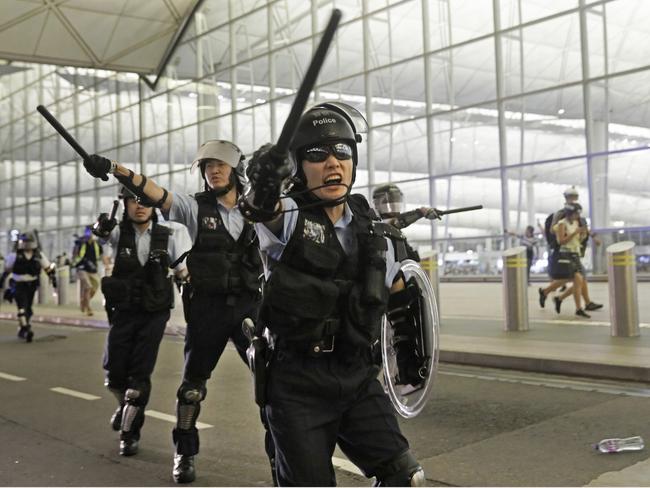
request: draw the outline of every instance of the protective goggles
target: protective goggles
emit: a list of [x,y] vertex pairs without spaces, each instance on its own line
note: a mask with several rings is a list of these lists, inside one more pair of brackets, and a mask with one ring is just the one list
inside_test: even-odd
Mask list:
[[342,143],[328,144],[323,144],[315,145],[304,148],[301,152],[301,159],[314,163],[320,163],[325,161],[331,153],[339,161],[352,159],[353,155],[352,147],[347,143],[340,142]]

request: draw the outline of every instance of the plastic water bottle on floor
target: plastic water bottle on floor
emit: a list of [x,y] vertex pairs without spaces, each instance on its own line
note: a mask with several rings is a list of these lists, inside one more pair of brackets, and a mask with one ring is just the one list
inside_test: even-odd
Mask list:
[[633,436],[635,437],[623,438],[614,438],[601,440],[599,443],[594,445],[594,448],[603,453],[616,453],[626,451],[638,451],[644,449],[644,442],[641,436]]

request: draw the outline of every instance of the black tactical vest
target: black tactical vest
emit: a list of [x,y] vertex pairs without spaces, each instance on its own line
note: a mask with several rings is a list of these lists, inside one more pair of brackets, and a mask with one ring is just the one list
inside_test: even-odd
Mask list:
[[[363,195],[351,195],[347,202],[353,212],[351,254],[347,256],[338,240],[333,225],[322,208],[314,208],[299,211],[296,227],[279,261],[272,263],[272,273],[265,287],[260,316],[264,323],[281,341],[299,344],[316,342],[328,335],[336,335],[337,343],[355,347],[366,347],[375,343],[380,337],[381,318],[385,310],[388,298],[388,291],[385,286],[386,261],[385,254],[387,247],[381,223],[373,221],[376,217]],[[304,202],[295,199],[299,206]]]
[[173,288],[172,279],[169,275],[169,269],[170,259],[168,253],[168,241],[172,231],[167,227],[152,223],[150,248],[148,259],[144,266],[138,261],[135,237],[135,229],[130,221],[123,221],[120,225],[120,235],[117,253],[112,276],[102,278],[102,290],[109,305],[122,309],[139,309],[149,312],[166,310],[173,306]]
[[16,253],[16,260],[13,267],[13,273],[20,275],[26,275],[39,276],[41,268],[40,259],[40,253],[37,248],[33,253],[32,257],[28,259],[25,255],[23,250],[18,250]]
[[198,227],[196,239],[187,259],[187,265],[192,286],[198,293],[239,295],[243,292],[257,293],[262,269],[258,248],[258,240],[252,225],[246,221],[237,242],[230,234],[223,223],[214,196],[209,192],[202,192],[195,195],[198,206]]

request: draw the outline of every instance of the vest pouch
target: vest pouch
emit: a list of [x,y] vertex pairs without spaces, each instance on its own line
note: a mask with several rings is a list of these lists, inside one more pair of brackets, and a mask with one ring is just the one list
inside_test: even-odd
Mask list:
[[154,261],[148,261],[144,267],[144,275],[146,279],[141,291],[141,304],[144,310],[148,312],[153,312],[170,309],[173,303],[173,286],[171,277],[167,276],[167,267],[163,267],[158,263]]
[[340,258],[338,253],[324,245],[316,243],[306,239],[302,239],[299,246],[295,246],[290,249],[286,247],[284,252],[287,256],[285,259],[292,263],[292,266],[298,269],[308,269],[310,273],[323,277],[333,277],[339,265]]
[[205,250],[209,250],[213,251],[217,249],[229,251],[232,246],[232,240],[225,235],[212,233],[200,233],[197,237],[196,246],[198,249]]
[[360,285],[355,283],[347,296],[347,306],[349,323],[347,328],[352,341],[358,345],[372,345],[380,336],[381,319],[386,309],[389,293],[385,287],[382,287],[382,295],[380,303],[375,303],[369,304],[364,296],[365,294]]
[[168,310],[173,306],[173,285],[171,276],[163,279],[163,286],[159,288],[146,285],[142,287],[141,300],[141,304],[143,309],[148,312],[154,312]]
[[131,287],[129,281],[108,276],[101,279],[101,290],[105,298],[108,305],[112,307],[123,307],[129,304],[131,293]]
[[282,264],[278,264],[274,269],[264,291],[264,309],[262,314],[270,330],[286,340],[293,341],[322,338],[326,319],[331,317],[337,309],[338,293],[338,288],[333,282],[325,281]]
[[229,288],[229,276],[231,273],[232,264],[227,255],[213,252],[191,252],[187,259],[187,265],[194,290],[201,293],[224,293],[236,291]]

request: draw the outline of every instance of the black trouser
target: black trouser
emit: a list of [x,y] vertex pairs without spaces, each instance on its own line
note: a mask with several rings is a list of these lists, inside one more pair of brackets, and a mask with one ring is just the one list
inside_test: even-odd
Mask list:
[[367,477],[373,477],[380,466],[408,451],[409,447],[407,440],[401,433],[390,402],[377,378],[378,367],[373,365],[369,353],[344,355],[340,350],[316,358],[300,352],[277,350],[270,365],[266,412],[276,451],[276,472],[280,486],[334,486],[336,479],[331,460],[336,444]]
[[140,393],[135,403],[139,407],[138,416],[134,423],[132,434],[135,438],[139,438],[139,431],[144,421],[144,409],[149,400],[151,388],[151,375],[154,369],[159,349],[164,333],[166,324],[170,316],[170,311],[148,312],[133,310],[121,310],[117,308],[111,316],[111,323],[106,343],[103,362],[103,367],[106,371],[107,385],[114,390],[125,391],[129,389],[137,389]]
[[527,264],[527,274],[529,284],[530,282],[530,274],[531,268],[533,264],[534,258],[534,252],[533,248],[528,247],[526,248]]
[[15,299],[19,314],[20,316],[22,310],[27,323],[29,323],[31,316],[32,318],[33,312],[32,307],[35,293],[39,284],[37,279],[33,281],[17,281],[15,285]]
[[[185,365],[182,385],[179,391],[179,401],[183,402],[183,391],[190,389],[202,391],[201,402],[205,395],[205,382],[209,379],[225,348],[228,340],[232,340],[240,357],[247,365],[246,352],[249,342],[242,330],[242,320],[247,317],[255,320],[257,316],[258,301],[256,295],[248,292],[237,295],[225,295],[203,294],[196,291],[186,303],[190,311],[186,311],[187,325],[185,340]],[[194,455],[199,452],[198,430],[193,426],[189,429],[181,429],[177,425],[173,433],[177,454]],[[193,421],[195,424],[198,410]]]

